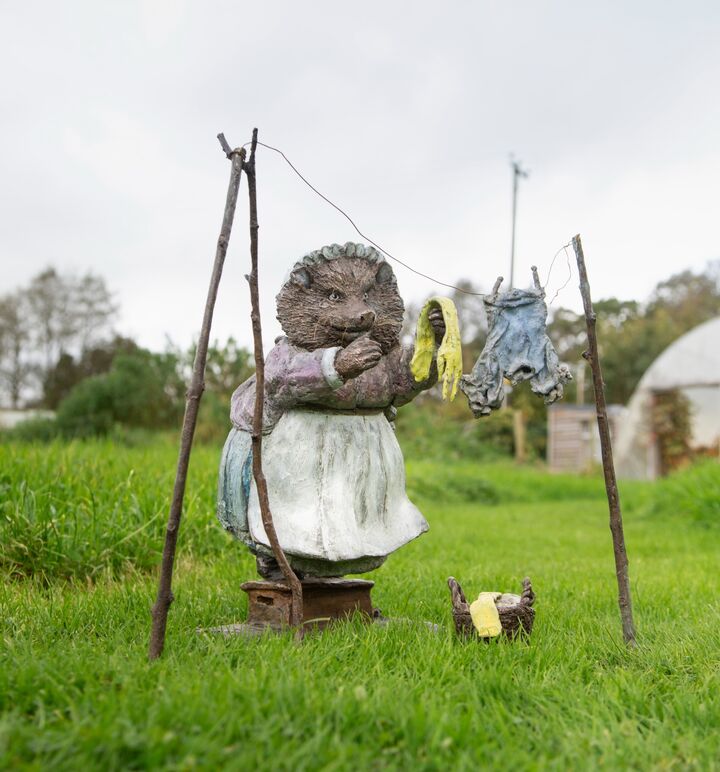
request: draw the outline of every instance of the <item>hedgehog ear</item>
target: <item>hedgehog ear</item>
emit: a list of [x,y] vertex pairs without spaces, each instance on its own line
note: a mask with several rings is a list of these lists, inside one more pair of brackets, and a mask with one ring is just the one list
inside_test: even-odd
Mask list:
[[291,281],[296,284],[306,289],[309,289],[312,283],[312,279],[309,271],[305,268],[299,268],[291,273]]
[[391,282],[394,276],[391,266],[387,262],[383,262],[377,271],[376,276],[376,282],[379,284],[383,284]]

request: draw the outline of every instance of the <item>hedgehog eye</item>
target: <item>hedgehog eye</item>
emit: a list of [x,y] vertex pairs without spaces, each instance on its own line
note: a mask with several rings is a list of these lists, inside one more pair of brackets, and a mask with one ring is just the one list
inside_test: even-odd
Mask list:
[[363,299],[366,303],[369,299],[369,293],[367,292],[366,291],[363,295]]
[[332,301],[336,301],[340,299],[341,297],[340,293],[334,290],[329,293],[328,298]]

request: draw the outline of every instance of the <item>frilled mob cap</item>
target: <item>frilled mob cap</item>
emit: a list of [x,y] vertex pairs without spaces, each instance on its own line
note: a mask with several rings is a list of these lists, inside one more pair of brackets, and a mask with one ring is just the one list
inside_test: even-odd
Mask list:
[[310,267],[342,257],[358,257],[378,264],[386,262],[382,254],[373,247],[347,241],[343,246],[337,243],[325,246],[308,253],[298,260],[292,267],[285,279],[284,284],[288,282],[292,274],[299,269]]

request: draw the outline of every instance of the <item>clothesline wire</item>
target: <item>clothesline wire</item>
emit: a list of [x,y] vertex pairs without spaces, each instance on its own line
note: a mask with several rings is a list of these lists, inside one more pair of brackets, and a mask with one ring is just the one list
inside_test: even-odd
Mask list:
[[572,269],[569,254],[567,250],[571,245],[571,241],[559,248],[553,257],[549,267],[547,276],[543,290],[548,286],[555,262],[559,254],[564,251],[567,263],[568,273],[568,277],[563,285],[557,289],[552,299],[548,305],[551,305],[563,289],[568,285],[572,278]]
[[393,261],[401,265],[410,271],[434,283],[453,289],[462,293],[472,295],[484,297],[485,293],[469,291],[455,285],[440,281],[435,278],[430,276],[415,269],[400,259],[393,255],[384,248],[362,232],[355,222],[345,211],[326,196],[308,181],[281,150],[277,148],[258,141],[257,144],[262,146],[279,154],[303,182],[320,197],[347,219],[356,232],[364,239]]
[[[314,186],[308,180],[279,148],[257,141],[257,144],[280,155],[297,176],[317,195],[344,217],[358,234],[387,257],[413,273],[441,286],[453,289],[461,293],[479,297],[488,297],[487,293],[476,292],[468,290],[453,284],[441,281],[414,268],[391,253],[360,230],[355,222],[348,213]],[[548,274],[548,281],[552,271],[552,267],[558,254],[565,248],[566,252],[569,243],[560,248],[553,258]],[[556,292],[554,299],[570,280],[570,276],[565,284]],[[246,142],[243,147],[249,146],[252,142]]]

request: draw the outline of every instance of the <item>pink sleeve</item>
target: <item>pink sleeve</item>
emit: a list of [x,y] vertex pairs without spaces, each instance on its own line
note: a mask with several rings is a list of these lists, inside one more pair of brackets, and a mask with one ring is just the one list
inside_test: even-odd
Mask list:
[[[265,393],[263,423],[264,434],[270,432],[285,411],[299,403],[321,399],[330,395],[344,384],[334,369],[334,358],[339,348],[331,348],[308,351],[297,349],[289,344],[286,339],[282,339],[268,355],[265,364]],[[231,420],[236,427],[245,431],[252,431],[255,396],[255,376],[253,375],[234,392],[231,401]]]

